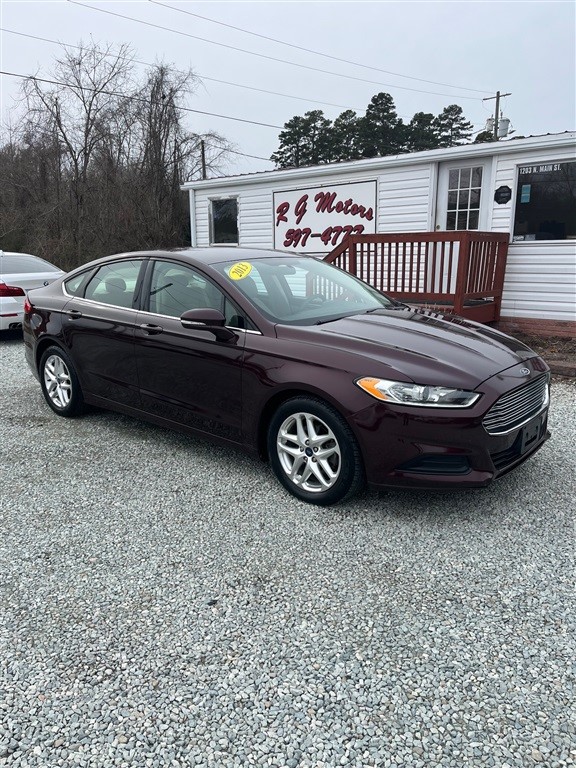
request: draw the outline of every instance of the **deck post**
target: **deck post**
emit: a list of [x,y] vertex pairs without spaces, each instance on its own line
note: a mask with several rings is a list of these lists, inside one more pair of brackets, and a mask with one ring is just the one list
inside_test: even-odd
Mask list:
[[456,281],[454,299],[454,312],[462,316],[464,309],[464,300],[466,289],[466,285],[470,261],[470,232],[464,230],[461,234],[458,258]]

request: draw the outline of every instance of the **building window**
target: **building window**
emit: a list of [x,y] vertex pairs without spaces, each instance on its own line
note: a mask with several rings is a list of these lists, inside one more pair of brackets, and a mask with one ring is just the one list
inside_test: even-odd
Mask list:
[[211,200],[211,244],[238,244],[239,240],[238,235],[238,205],[236,197],[226,199]]
[[450,231],[459,230],[477,230],[479,226],[481,187],[483,166],[452,169],[449,171],[447,215],[446,229]]
[[565,162],[521,166],[519,169],[514,224],[513,241],[553,240],[576,239],[576,162]]

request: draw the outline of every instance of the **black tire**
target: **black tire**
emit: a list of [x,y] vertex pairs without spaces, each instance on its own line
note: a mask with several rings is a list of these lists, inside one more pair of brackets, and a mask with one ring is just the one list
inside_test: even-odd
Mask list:
[[291,494],[304,501],[323,506],[331,505],[349,498],[361,490],[364,484],[364,468],[358,445],[350,428],[336,410],[318,398],[302,396],[290,399],[280,406],[271,420],[268,432],[268,452],[272,468],[279,481]]
[[54,412],[63,417],[74,417],[80,415],[84,410],[84,400],[77,374],[70,358],[60,347],[52,346],[44,351],[40,361],[39,372],[42,391],[47,403]]

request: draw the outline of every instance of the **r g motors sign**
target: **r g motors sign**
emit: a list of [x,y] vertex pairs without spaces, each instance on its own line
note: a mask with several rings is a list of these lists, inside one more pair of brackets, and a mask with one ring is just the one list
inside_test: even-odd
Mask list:
[[376,232],[376,181],[370,181],[286,191],[274,192],[274,248],[281,250],[294,250],[298,252],[327,253],[342,243],[348,234],[372,234]]

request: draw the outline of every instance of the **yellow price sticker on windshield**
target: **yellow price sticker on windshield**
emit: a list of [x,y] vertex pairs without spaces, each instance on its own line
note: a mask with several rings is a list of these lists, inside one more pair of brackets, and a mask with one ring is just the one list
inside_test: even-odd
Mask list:
[[234,280],[240,280],[246,277],[251,273],[252,269],[252,265],[247,262],[238,262],[231,267],[228,271],[230,278]]

